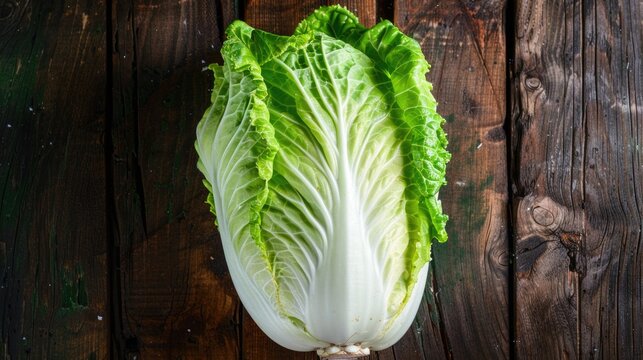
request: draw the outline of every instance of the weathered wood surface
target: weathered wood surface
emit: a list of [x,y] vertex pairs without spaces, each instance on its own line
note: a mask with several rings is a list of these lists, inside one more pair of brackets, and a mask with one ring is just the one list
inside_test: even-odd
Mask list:
[[[210,74],[201,70],[206,64],[217,61],[225,27],[237,17],[265,30],[287,35],[312,10],[331,1],[132,0],[44,2],[0,0],[0,303],[2,330],[0,358],[99,359],[316,359],[316,354],[291,352],[269,341],[243,309],[230,280],[220,244],[207,205],[193,147],[195,125],[209,103]],[[643,100],[643,1],[527,1],[353,0],[341,2],[369,26],[382,18],[389,19],[420,43],[433,69],[428,76],[446,123],[452,157],[441,199],[450,218],[448,243],[436,245],[424,300],[413,326],[395,347],[370,355],[369,359],[638,358],[643,357],[643,260],[640,252],[643,199],[641,148]]]
[[521,358],[582,358],[639,359],[643,357],[643,255],[640,251],[643,222],[643,163],[641,154],[643,137],[643,30],[642,23],[643,1],[517,1],[512,107],[513,198],[516,257],[516,350]]
[[226,269],[222,249],[214,228],[213,218],[204,202],[206,194],[196,167],[194,145],[196,124],[209,102],[208,89],[212,87],[211,75],[202,71],[207,64],[218,61],[223,30],[233,17],[234,8],[229,2],[157,0],[153,1],[112,1],[113,121],[112,125],[115,256],[118,273],[118,296],[114,296],[120,357],[153,359],[202,358],[235,359],[240,351],[238,321],[240,305]]
[[36,1],[5,1],[0,3],[0,318],[2,335],[0,353],[1,358],[74,359],[104,359],[110,356],[110,315],[107,219],[105,215],[106,201],[106,173],[103,137],[106,125],[106,48],[105,3],[101,1],[61,1],[53,3]]

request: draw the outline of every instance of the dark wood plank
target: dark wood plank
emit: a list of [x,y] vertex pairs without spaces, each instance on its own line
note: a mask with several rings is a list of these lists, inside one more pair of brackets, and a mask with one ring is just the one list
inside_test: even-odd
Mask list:
[[516,266],[517,302],[516,322],[517,352],[521,358],[612,358],[637,359],[643,356],[643,319],[642,287],[643,255],[640,251],[642,226],[643,163],[641,154],[643,97],[643,29],[640,21],[643,9],[641,1],[608,1],[565,2],[518,1],[516,51],[512,95],[512,144],[516,153],[513,169],[517,262]]
[[108,359],[110,355],[110,313],[108,272],[104,135],[105,130],[106,18],[104,1],[2,1],[0,5],[0,317],[2,335],[0,357],[15,359]]
[[583,228],[582,219],[583,193],[582,186],[584,141],[582,84],[582,36],[580,3],[547,3],[542,1],[528,2],[518,2],[516,38],[516,62],[514,70],[512,144],[515,157],[513,165],[514,207],[516,246],[516,349],[521,358],[579,358],[577,342],[579,274],[571,259],[574,247],[579,245]]
[[571,254],[581,277],[580,352],[582,358],[643,358],[643,262],[642,242],[643,230],[643,2],[639,0],[619,1],[611,0],[596,2],[586,1],[584,5],[585,45],[583,92],[586,114],[584,173],[585,177],[585,239],[585,245]]
[[433,84],[439,112],[447,119],[446,129],[452,158],[447,171],[448,185],[440,192],[445,212],[451,217],[448,226],[449,241],[444,244],[436,244],[433,249],[432,281],[425,294],[425,305],[430,315],[423,326],[419,327],[417,335],[423,345],[422,350],[425,358],[488,359],[508,358],[510,341],[508,291],[509,252],[507,203],[506,142],[503,126],[505,118],[505,45],[503,15],[505,1],[470,2],[466,1],[399,1],[395,9],[395,22],[407,33],[419,41],[432,68],[427,77]]
[[119,272],[120,308],[119,324],[121,356],[146,358],[237,359],[240,346],[238,320],[239,304],[230,279],[211,214],[204,203],[207,193],[201,182],[202,176],[196,169],[196,153],[193,147],[196,125],[209,103],[208,89],[212,87],[212,75],[201,70],[208,64],[219,60],[222,31],[234,16],[232,1],[190,1],[159,0],[155,1],[112,1],[114,87],[113,91],[114,193]]

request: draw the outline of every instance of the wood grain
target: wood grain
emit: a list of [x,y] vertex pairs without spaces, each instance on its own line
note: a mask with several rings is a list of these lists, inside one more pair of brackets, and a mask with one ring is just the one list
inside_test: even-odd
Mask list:
[[444,244],[436,244],[433,249],[432,281],[425,294],[425,306],[431,316],[416,329],[424,358],[489,359],[508,358],[510,337],[509,325],[510,307],[508,302],[509,244],[508,234],[506,141],[503,126],[505,118],[505,45],[503,15],[504,1],[469,2],[439,1],[401,1],[395,4],[395,22],[404,32],[419,41],[432,68],[428,76],[434,87],[434,94],[438,102],[438,110],[447,120],[446,126],[452,158],[447,171],[448,185],[440,192],[445,211],[451,217],[447,227],[449,241]]
[[209,103],[208,89],[212,87],[212,76],[202,68],[219,59],[222,31],[235,15],[231,2],[158,0],[154,1],[112,1],[113,22],[112,54],[113,68],[113,149],[115,229],[119,269],[115,269],[121,293],[115,301],[119,307],[119,350],[123,357],[136,358],[236,359],[240,349],[238,321],[239,304],[230,279],[211,214],[205,204],[206,192],[196,166],[196,153],[193,147],[196,125]]
[[110,356],[110,314],[108,290],[108,272],[104,135],[106,103],[105,3],[101,1],[5,1],[0,3],[0,314],[1,330],[0,357],[15,359],[104,359]]
[[642,280],[643,256],[640,252],[642,224],[643,164],[641,160],[643,85],[641,52],[643,48],[641,20],[643,5],[640,1],[584,1],[568,2],[518,1],[517,25],[515,37],[516,51],[512,93],[512,139],[514,159],[513,174],[517,262],[516,267],[517,300],[516,323],[517,352],[521,358],[620,358],[634,359],[643,357],[643,324]]

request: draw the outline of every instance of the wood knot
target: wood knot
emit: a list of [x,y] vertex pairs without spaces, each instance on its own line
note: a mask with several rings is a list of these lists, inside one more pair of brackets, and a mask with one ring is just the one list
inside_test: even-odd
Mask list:
[[552,198],[530,195],[528,195],[520,201],[518,211],[519,219],[522,223],[521,231],[525,234],[538,234],[542,236],[550,236],[555,232],[560,230],[560,227],[565,225],[568,211],[565,207],[557,203]]
[[511,265],[512,261],[511,256],[509,252],[505,250],[502,250],[498,253],[497,258],[497,262],[500,266],[505,267],[507,267]]
[[555,222],[555,217],[553,213],[549,210],[541,206],[536,206],[532,209],[531,213],[533,220],[538,224],[546,227],[551,225]]
[[16,11],[18,7],[18,5],[16,1],[6,0],[1,2],[0,3],[0,20],[4,20],[10,18]]
[[25,0],[21,1],[11,0],[0,0],[0,37],[6,34],[12,34],[18,31],[19,24],[22,17],[30,1]]
[[540,88],[541,86],[541,80],[536,77],[528,77],[525,81],[526,86],[528,90],[533,91],[534,91]]

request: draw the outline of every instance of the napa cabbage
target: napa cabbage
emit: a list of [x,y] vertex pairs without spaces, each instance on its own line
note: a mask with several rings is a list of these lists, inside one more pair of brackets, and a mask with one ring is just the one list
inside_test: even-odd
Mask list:
[[198,165],[209,193],[208,200],[216,220],[230,274],[240,298],[250,315],[267,335],[282,346],[299,351],[318,350],[319,355],[346,354],[361,355],[393,345],[409,327],[417,311],[425,285],[432,241],[446,241],[446,219],[437,193],[445,181],[446,164],[450,156],[446,149],[447,141],[426,74],[429,68],[418,43],[386,20],[367,30],[347,9],[337,6],[321,8],[299,24],[292,36],[279,36],[256,29],[239,20],[227,28],[227,39],[222,47],[223,65],[210,65],[215,80],[210,105],[197,127]]

